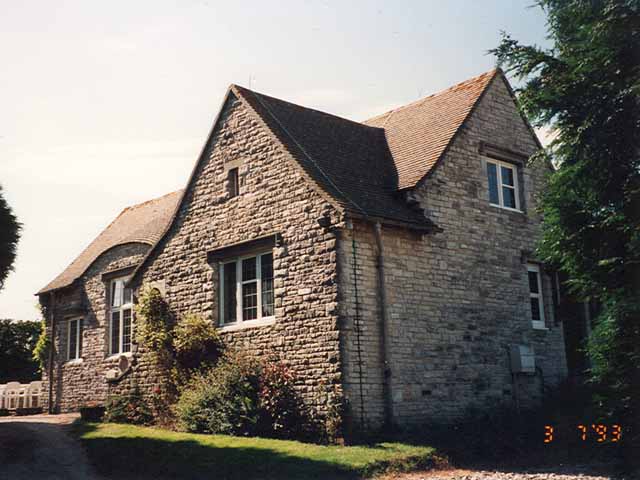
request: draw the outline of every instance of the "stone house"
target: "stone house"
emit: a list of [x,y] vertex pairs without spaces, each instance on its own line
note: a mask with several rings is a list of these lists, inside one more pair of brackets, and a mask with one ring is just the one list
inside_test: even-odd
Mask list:
[[556,276],[533,256],[540,225],[535,202],[551,166],[527,161],[540,147],[534,132],[518,110],[512,90],[501,70],[493,70],[420,100],[360,123],[282,101],[232,84],[184,190],[124,210],[64,272],[38,293],[57,347],[44,377],[53,411],[71,411],[134,385],[149,393],[158,375],[141,361],[131,335],[136,321],[131,310],[142,284],[157,286],[178,318],[187,313],[200,313],[218,326],[226,343],[260,356],[278,356],[295,371],[304,401],[320,412],[345,405],[345,421],[354,428],[375,429],[388,424],[407,426],[455,420],[473,408],[486,409],[505,404],[531,405],[538,401],[545,386],[557,384],[567,375],[562,323],[555,313],[559,297]]

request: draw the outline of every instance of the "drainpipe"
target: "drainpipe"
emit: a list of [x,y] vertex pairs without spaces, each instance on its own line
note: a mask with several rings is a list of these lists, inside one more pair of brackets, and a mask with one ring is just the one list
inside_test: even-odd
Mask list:
[[51,292],[50,297],[50,302],[49,307],[51,311],[50,317],[51,319],[51,337],[49,350],[48,355],[48,363],[49,361],[48,370],[49,383],[48,402],[48,413],[51,414],[53,413],[53,366],[55,342],[55,316],[54,312],[55,308],[55,301],[54,292]]
[[384,248],[381,231],[381,226],[380,222],[376,222],[374,226],[377,249],[378,293],[380,304],[380,329],[381,349],[383,356],[383,386],[384,408],[385,427],[389,428],[393,426],[393,421],[394,417],[393,410],[393,400],[391,384],[390,348],[389,335],[389,326],[387,310],[387,305],[384,264]]

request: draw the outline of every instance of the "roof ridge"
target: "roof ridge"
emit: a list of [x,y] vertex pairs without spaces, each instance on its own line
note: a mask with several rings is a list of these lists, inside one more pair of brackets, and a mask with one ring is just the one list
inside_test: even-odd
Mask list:
[[237,84],[232,83],[229,87],[246,91],[254,95],[258,98],[258,96],[270,99],[310,111],[314,112],[344,121],[356,125],[374,129],[381,129],[380,127],[372,126],[356,120],[352,120],[338,115],[314,108],[309,107],[276,97],[265,94],[245,87]]
[[392,109],[364,120],[362,123],[367,124],[367,122],[379,119],[386,116],[390,116],[401,110],[421,104],[432,98],[446,93],[456,89],[466,84],[472,83],[483,77],[493,77],[500,69],[496,67],[475,76],[426,96],[412,102],[404,104]]
[[[278,124],[283,130],[315,167],[332,186],[339,193],[350,203],[366,217],[368,216],[365,210],[357,203],[340,189],[326,172],[322,168],[318,162],[309,154],[295,137],[287,129],[282,122],[264,102],[260,97],[262,96],[280,101],[302,108],[307,108],[298,105],[265,95],[246,89],[244,89],[252,93],[258,101]],[[348,120],[346,120],[361,127],[366,125]],[[322,112],[321,113],[345,120],[340,117]],[[240,86],[239,92],[242,93],[240,89],[244,88]]]
[[168,196],[173,195],[180,193],[184,191],[184,188],[182,188],[171,192],[136,204],[130,205],[124,208],[121,214],[126,211],[128,210],[132,210],[143,206],[150,203],[155,202],[164,198]]

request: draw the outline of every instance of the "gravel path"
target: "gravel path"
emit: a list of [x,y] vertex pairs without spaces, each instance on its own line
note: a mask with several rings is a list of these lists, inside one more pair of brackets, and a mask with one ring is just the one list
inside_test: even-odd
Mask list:
[[409,474],[385,476],[382,480],[624,480],[631,479],[631,477],[613,477],[608,474],[597,473],[593,467],[589,466],[582,467],[559,467],[552,470],[533,470],[526,472],[506,472],[486,470],[452,470],[438,471],[418,472]]
[[69,426],[76,419],[78,415],[42,415],[23,417],[0,417],[0,480],[100,480],[89,464],[82,448],[68,433]]

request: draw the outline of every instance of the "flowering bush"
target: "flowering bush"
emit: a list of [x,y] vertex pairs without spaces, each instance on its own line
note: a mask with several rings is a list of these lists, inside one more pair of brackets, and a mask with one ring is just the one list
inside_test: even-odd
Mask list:
[[238,354],[227,354],[214,368],[204,373],[197,373],[183,390],[175,409],[181,427],[187,431],[201,433],[221,433],[239,435],[257,435],[280,438],[290,438],[299,437],[307,425],[300,400],[294,387],[295,378],[290,370],[280,362],[263,362]]
[[265,362],[262,366],[260,381],[259,397],[261,434],[281,438],[295,438],[301,436],[306,425],[303,413],[303,406],[295,387],[295,377],[292,371],[282,362]]

